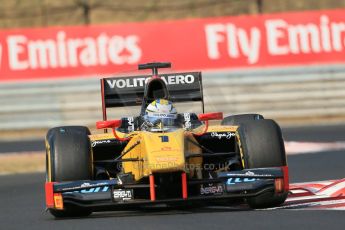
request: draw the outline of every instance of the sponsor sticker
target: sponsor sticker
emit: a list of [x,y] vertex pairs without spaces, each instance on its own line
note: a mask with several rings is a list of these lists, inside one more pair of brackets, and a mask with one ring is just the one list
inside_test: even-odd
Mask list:
[[178,160],[178,158],[173,156],[159,156],[161,157],[156,157],[156,161],[159,162],[174,162]]
[[[147,82],[149,81],[150,77],[138,77],[136,78],[126,78],[110,79],[106,81],[110,89],[114,89],[116,88],[120,89],[129,88],[144,87]],[[187,74],[185,75],[179,74],[181,75],[176,75],[160,76],[161,79],[168,85],[193,84],[195,81],[195,76],[191,74]]]
[[91,144],[92,147],[95,147],[100,144],[107,144],[111,143],[111,140],[100,140],[98,141],[97,139],[95,142],[94,140]]
[[200,195],[219,195],[223,194],[223,185],[219,184],[209,184],[208,186],[202,185],[201,184],[200,191]]
[[64,188],[61,189],[62,191],[74,189],[79,189],[84,188],[84,189],[88,188],[92,188],[105,186],[109,184],[107,183],[102,182],[98,183],[93,183],[85,182],[78,186],[76,186]]
[[236,134],[232,132],[220,133],[216,132],[212,132],[211,134],[211,138],[212,137],[220,139],[231,139],[231,138],[236,136]]
[[134,196],[133,189],[113,189],[112,193],[112,197],[114,201],[121,202],[130,200],[134,199]]
[[258,178],[230,178],[228,179],[226,184],[229,185],[233,185],[241,183],[245,183],[252,182],[259,180]]
[[161,147],[161,151],[172,151],[172,148],[168,146],[164,146],[166,147]]
[[[67,192],[63,192],[64,194],[75,193],[81,193],[83,194],[92,193],[105,192],[109,191],[109,186],[101,186],[99,187],[87,188],[82,190]],[[73,189],[80,189],[80,187],[76,187]],[[69,188],[67,189],[72,189],[70,188]]]
[[129,117],[127,118],[128,122],[128,130],[129,132],[133,132],[134,130],[134,117]]
[[153,113],[149,112],[148,115],[153,117],[164,118],[169,118],[174,119],[178,116],[175,114],[159,113]]
[[162,138],[161,139],[161,142],[169,142],[169,136],[165,136],[163,135],[158,137]]
[[189,130],[189,128],[190,130],[192,126],[191,122],[190,113],[185,113],[183,114],[185,123],[185,129]]
[[258,174],[251,171],[248,171],[242,174],[240,173],[228,173],[227,176],[235,177],[239,177],[243,178],[243,176],[254,177],[274,177],[274,175],[270,174]]

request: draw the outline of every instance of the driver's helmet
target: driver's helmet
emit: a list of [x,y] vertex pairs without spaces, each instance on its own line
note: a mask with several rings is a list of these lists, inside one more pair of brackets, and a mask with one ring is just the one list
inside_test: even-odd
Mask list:
[[147,107],[145,112],[144,119],[146,123],[150,124],[151,127],[158,130],[164,130],[168,128],[176,127],[176,128],[180,126],[178,123],[177,118],[177,112],[171,101],[170,101],[163,99],[156,99],[156,100],[150,103]]

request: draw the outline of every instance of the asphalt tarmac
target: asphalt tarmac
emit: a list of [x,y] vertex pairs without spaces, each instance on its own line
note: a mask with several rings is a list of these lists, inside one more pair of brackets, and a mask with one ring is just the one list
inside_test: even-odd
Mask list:
[[[157,209],[134,212],[118,212],[96,213],[87,218],[56,220],[44,210],[44,174],[28,174],[24,175],[16,175],[0,176],[0,230],[21,229],[30,230],[53,229],[151,229],[234,229],[316,229],[343,229],[345,225],[345,211],[318,210],[254,210],[239,209],[235,207],[209,207],[183,210]],[[320,180],[339,179],[345,177],[345,151],[314,153],[288,156],[291,182],[300,182]],[[333,140],[345,140],[344,126],[337,127],[315,128],[299,128],[288,132],[284,130],[285,139],[290,140],[324,141]]]

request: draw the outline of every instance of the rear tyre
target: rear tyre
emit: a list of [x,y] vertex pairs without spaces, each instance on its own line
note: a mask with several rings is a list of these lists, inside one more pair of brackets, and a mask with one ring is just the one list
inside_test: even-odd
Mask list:
[[[92,159],[90,142],[88,136],[90,132],[88,128],[80,126],[67,126],[65,127],[57,127],[49,130],[46,137],[46,180],[52,182],[58,182],[80,180],[92,180]],[[57,218],[68,217],[87,216],[91,214],[91,211],[72,207],[65,207],[64,210],[49,209],[50,213]]]
[[[244,168],[248,169],[252,168],[275,167],[287,166],[285,150],[284,144],[280,127],[274,120],[254,120],[252,121],[248,121],[239,126],[238,132],[242,151],[242,155],[244,164]],[[277,206],[281,204],[286,200],[288,193],[286,192],[278,194],[273,191],[272,192],[268,192],[255,197],[248,198],[247,202],[251,208],[264,208]]]
[[223,119],[221,123],[221,125],[231,125],[236,126],[246,122],[256,120],[261,120],[265,118],[262,115],[258,114],[240,114],[238,115],[234,115],[228,116]]

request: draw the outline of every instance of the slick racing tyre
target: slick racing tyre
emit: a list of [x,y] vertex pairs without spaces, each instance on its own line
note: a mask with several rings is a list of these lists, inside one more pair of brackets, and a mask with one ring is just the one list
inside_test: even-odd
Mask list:
[[235,126],[239,125],[248,121],[259,120],[265,119],[264,118],[262,115],[258,114],[237,114],[239,115],[234,115],[228,116],[223,119],[221,123],[221,125],[230,125]]
[[[92,179],[92,162],[90,142],[88,136],[90,132],[88,128],[80,126],[68,126],[64,127],[57,127],[49,130],[46,137],[46,180],[50,182],[58,182],[80,180],[88,180]],[[71,207],[64,207],[66,208],[63,210],[48,209],[54,217],[65,217],[86,216],[91,214],[91,212],[87,210],[83,210]]]
[[[287,164],[284,144],[280,127],[275,121],[267,119],[268,120],[254,120],[245,122],[239,127],[238,132],[241,147],[244,166],[245,169],[257,168],[286,166]],[[287,192],[277,194],[273,191],[271,192],[265,193],[255,197],[248,198],[247,202],[251,208],[262,208],[273,207],[281,204],[287,199]]]

